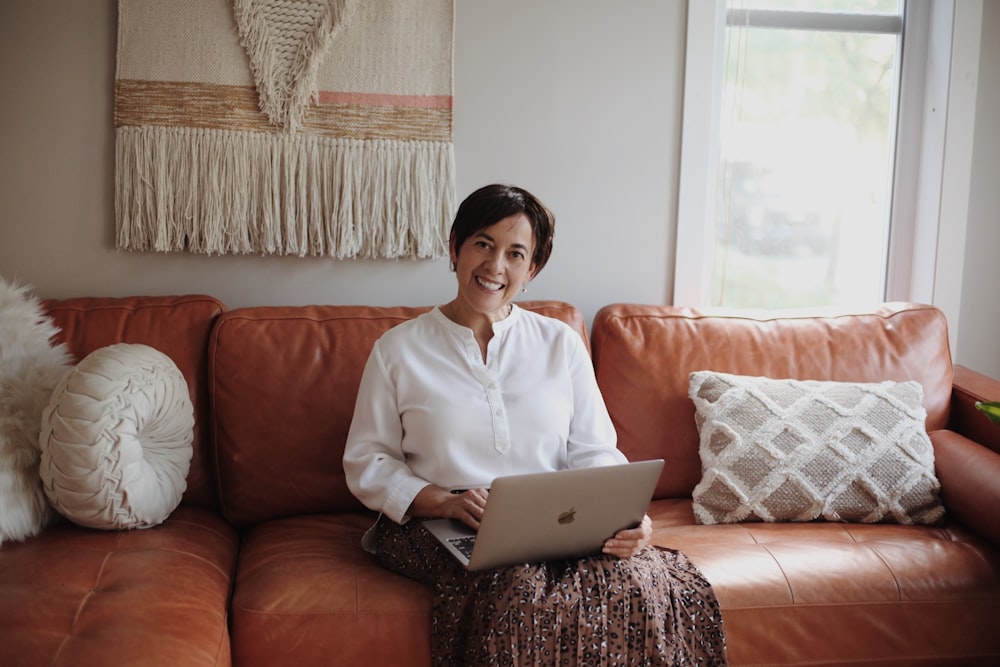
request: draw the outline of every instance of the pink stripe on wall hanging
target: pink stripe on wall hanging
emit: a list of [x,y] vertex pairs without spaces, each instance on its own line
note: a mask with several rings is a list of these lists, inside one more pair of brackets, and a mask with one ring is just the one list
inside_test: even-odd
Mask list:
[[120,0],[115,103],[116,151],[116,246],[122,250],[232,254],[318,255],[335,257],[434,258],[447,254],[447,232],[455,205],[452,112],[453,0],[409,0],[401,2],[346,0]]

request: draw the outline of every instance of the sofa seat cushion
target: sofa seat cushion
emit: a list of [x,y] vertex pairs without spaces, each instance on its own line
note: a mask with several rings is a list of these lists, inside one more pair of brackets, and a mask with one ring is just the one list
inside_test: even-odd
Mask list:
[[374,514],[348,513],[312,515],[268,521],[245,531],[232,603],[232,640],[235,665],[414,665],[429,664],[431,589],[385,570],[361,546],[362,533],[374,522]]
[[696,525],[691,499],[655,500],[648,511],[654,523],[653,543],[685,552],[711,583],[722,607],[731,664],[914,664],[996,664],[1000,659],[1000,636],[995,632],[1000,615],[1000,560],[991,546],[957,524],[949,523],[937,527],[815,522]]
[[231,662],[226,608],[238,549],[238,535],[215,512],[182,504],[166,522],[144,531],[98,531],[63,522],[21,543],[5,544],[0,554],[0,665],[136,665],[226,666]]

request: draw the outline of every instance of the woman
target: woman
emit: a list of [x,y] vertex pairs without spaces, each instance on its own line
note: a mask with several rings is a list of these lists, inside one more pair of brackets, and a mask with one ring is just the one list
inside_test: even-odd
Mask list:
[[344,468],[352,493],[382,516],[365,537],[365,544],[387,568],[435,587],[431,649],[435,665],[619,665],[726,664],[719,606],[705,579],[683,555],[650,547],[651,523],[647,515],[639,526],[609,537],[600,556],[467,573],[421,525],[420,518],[452,517],[478,529],[493,478],[502,475],[625,463],[580,335],[562,322],[518,308],[511,301],[545,265],[553,247],[554,217],[533,195],[520,188],[491,184],[472,193],[459,207],[450,234],[450,257],[459,284],[453,300],[389,331],[377,341],[366,365],[344,456]]

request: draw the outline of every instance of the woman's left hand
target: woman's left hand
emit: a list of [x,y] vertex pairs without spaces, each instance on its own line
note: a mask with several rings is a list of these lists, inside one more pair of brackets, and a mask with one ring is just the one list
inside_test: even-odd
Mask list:
[[616,556],[620,558],[628,558],[635,555],[644,547],[650,543],[652,532],[651,519],[645,514],[639,525],[634,528],[622,530],[606,541],[603,548],[603,553]]

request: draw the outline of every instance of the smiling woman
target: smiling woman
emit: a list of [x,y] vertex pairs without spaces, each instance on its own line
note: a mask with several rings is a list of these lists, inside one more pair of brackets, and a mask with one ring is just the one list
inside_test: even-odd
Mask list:
[[[423,526],[423,518],[447,518],[478,529],[494,479],[501,476],[626,463],[595,378],[593,366],[582,336],[562,322],[516,306],[511,301],[545,265],[553,248],[554,216],[527,190],[492,184],[473,192],[460,206],[450,233],[450,254],[458,285],[452,301],[388,331],[375,343],[363,373],[343,460],[346,479],[353,494],[382,517],[365,535],[364,544],[388,568],[434,588],[432,651],[434,665],[502,665],[525,664],[612,665],[726,664],[719,604],[705,578],[682,553],[651,548],[651,522],[647,516],[637,526],[607,536],[602,553],[586,557],[467,572]],[[559,521],[573,521],[571,509]]]
[[554,222],[553,214],[523,189],[502,185],[490,185],[477,190],[464,201],[456,216],[449,242],[452,266],[458,277],[458,295],[440,310],[452,321],[473,330],[485,361],[487,344],[493,335],[493,323],[505,319],[512,311],[512,300],[543,267],[551,253]]

